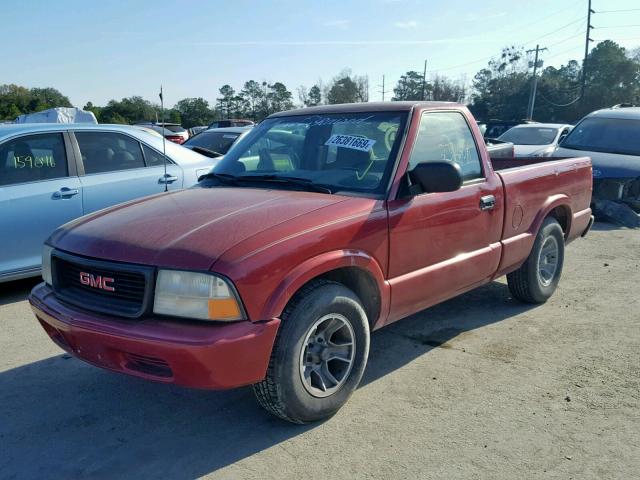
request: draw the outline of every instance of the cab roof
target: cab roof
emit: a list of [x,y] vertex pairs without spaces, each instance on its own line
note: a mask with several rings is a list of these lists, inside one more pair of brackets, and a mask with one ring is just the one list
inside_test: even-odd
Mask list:
[[409,111],[417,107],[426,108],[465,108],[463,105],[453,102],[417,101],[394,101],[392,102],[370,102],[341,104],[316,106],[280,112],[271,115],[267,118],[273,118],[291,116],[343,113],[363,113],[370,112],[399,111]]

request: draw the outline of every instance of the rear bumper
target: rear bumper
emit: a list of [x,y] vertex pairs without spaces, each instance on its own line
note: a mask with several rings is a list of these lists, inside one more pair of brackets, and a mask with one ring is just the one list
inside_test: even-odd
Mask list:
[[594,217],[590,208],[588,208],[574,213],[570,224],[570,228],[566,240],[567,244],[580,237],[584,237],[588,232],[592,226]]
[[591,228],[593,225],[595,219],[594,215],[591,215],[587,226],[583,232],[582,231],[581,237],[585,237],[589,232]]
[[245,321],[226,324],[211,324],[175,321],[159,318],[140,320],[127,320],[83,311],[59,302],[50,287],[43,283],[36,286],[29,297],[29,302],[37,318],[52,340],[69,353],[87,362],[106,369],[150,380],[181,385],[188,387],[210,389],[227,389],[255,383],[264,378],[280,320],[276,319],[255,323]]

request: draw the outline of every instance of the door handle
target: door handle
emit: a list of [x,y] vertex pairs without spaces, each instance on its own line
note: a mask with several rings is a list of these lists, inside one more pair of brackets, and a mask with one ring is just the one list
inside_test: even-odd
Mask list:
[[487,196],[482,196],[480,199],[480,209],[484,211],[486,210],[490,210],[494,208],[496,204],[496,200],[494,195],[485,195]]
[[53,198],[56,199],[60,199],[69,198],[75,195],[79,194],[79,190],[66,187],[62,187],[61,189],[53,193]]
[[158,183],[161,184],[170,184],[178,180],[178,177],[169,174],[165,174],[158,179]]

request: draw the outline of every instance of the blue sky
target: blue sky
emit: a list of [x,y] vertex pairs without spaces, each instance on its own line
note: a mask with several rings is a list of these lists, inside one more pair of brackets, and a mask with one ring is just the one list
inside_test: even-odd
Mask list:
[[[469,81],[479,69],[504,46],[512,44],[533,48],[537,42],[550,49],[544,55],[545,65],[557,65],[583,55],[587,0],[540,0],[524,2],[511,0],[423,1],[416,0],[316,1],[157,1],[20,0],[2,8],[2,27],[0,31],[0,83],[14,83],[30,87],[54,86],[68,96],[75,105],[82,106],[89,100],[100,106],[112,98],[139,95],[156,102],[159,83],[164,85],[166,105],[172,105],[181,98],[202,96],[213,103],[222,84],[228,83],[238,90],[247,79],[284,82],[295,95],[298,85],[312,86],[319,78],[327,82],[344,67],[369,78],[371,100],[380,100],[380,84],[384,73],[389,93],[400,75],[410,69],[421,71],[426,57],[429,74],[438,73]],[[640,46],[640,0],[593,0],[593,10],[609,12],[594,14],[592,39],[610,38],[629,48]]]

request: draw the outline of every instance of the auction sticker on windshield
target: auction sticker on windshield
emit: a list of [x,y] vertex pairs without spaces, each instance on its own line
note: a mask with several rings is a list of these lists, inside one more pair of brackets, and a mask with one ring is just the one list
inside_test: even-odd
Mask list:
[[360,136],[334,134],[325,142],[324,146],[334,146],[353,149],[366,152],[370,150],[377,141]]

